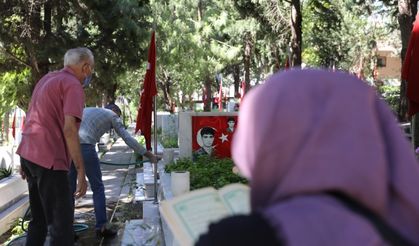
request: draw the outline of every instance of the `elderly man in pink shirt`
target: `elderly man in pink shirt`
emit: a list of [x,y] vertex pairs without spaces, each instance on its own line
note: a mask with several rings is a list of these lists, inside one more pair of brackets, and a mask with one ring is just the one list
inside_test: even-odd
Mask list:
[[81,153],[78,131],[82,117],[84,102],[83,85],[89,83],[93,72],[94,56],[88,48],[75,48],[67,51],[64,57],[64,68],[59,71],[50,72],[40,79],[33,92],[27,115],[21,142],[17,151],[21,158],[21,176],[28,182],[30,206],[32,217],[29,225],[26,245],[44,245],[47,233],[50,235],[50,245],[74,245],[72,198],[67,174],[73,159],[78,175],[75,197],[81,197],[86,193],[87,185],[83,160]]

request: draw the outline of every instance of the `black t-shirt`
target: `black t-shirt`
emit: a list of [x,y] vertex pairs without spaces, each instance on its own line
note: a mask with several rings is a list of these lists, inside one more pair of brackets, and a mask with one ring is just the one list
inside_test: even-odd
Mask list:
[[229,217],[209,226],[209,231],[205,234],[201,235],[195,246],[210,246],[208,245],[224,246],[241,245],[239,246],[256,245],[273,246],[284,245],[283,241],[278,238],[273,229],[261,215],[257,213],[254,213],[250,215],[241,215]]

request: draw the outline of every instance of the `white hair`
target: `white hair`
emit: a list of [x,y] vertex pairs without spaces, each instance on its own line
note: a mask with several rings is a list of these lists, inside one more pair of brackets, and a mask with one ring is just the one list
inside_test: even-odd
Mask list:
[[64,66],[72,65],[76,65],[87,60],[88,60],[93,63],[94,62],[94,58],[93,54],[88,48],[81,47],[77,48],[70,49],[65,53],[64,60]]

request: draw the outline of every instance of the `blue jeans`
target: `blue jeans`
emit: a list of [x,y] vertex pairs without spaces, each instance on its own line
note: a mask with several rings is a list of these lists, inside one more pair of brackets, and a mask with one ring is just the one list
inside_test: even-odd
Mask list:
[[[100,229],[105,225],[107,221],[106,210],[106,203],[105,199],[104,186],[102,180],[102,176],[99,159],[95,149],[95,145],[89,144],[81,144],[81,148],[82,154],[84,160],[86,176],[87,176],[91,189],[93,193],[93,199],[94,207],[96,222],[96,229]],[[69,173],[70,180],[70,184],[73,194],[76,190],[77,176],[77,172],[73,163]]]

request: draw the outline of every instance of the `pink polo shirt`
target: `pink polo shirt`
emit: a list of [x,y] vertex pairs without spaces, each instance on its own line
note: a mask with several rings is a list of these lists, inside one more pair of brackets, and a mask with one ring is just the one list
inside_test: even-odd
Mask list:
[[59,71],[50,72],[40,79],[34,89],[28,111],[20,145],[17,150],[17,154],[26,159],[47,169],[62,170],[69,170],[71,161],[64,136],[63,132],[65,115],[76,117],[81,122],[84,104],[84,92],[81,83],[75,76],[72,70],[67,67]]

